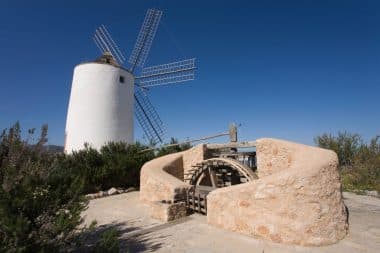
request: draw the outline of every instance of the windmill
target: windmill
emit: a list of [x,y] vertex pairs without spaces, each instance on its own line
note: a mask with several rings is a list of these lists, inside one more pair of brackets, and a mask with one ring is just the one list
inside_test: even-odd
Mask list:
[[[66,124],[65,143],[65,151],[70,152],[83,146],[83,142],[88,142],[96,147],[100,147],[110,141],[124,141],[129,142],[133,141],[133,116],[133,112],[147,139],[154,144],[163,142],[165,131],[164,125],[148,96],[148,90],[152,87],[167,85],[193,80],[196,68],[194,58],[148,67],[144,67],[162,15],[162,11],[150,8],[147,12],[128,62],[106,27],[102,25],[96,29],[93,38],[96,45],[103,55],[94,62],[79,65],[75,68]],[[134,100],[131,108],[130,100]],[[109,93],[108,97],[101,95]],[[119,94],[126,94],[125,98]],[[99,66],[100,63],[107,66]]]

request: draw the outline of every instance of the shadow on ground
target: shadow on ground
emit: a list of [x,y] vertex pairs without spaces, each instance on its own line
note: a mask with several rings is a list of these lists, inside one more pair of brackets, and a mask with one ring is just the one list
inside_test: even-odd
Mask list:
[[80,243],[73,252],[96,252],[96,246],[99,242],[102,234],[107,231],[112,229],[116,229],[119,235],[118,239],[120,247],[120,252],[127,252],[131,253],[138,252],[152,252],[156,251],[161,248],[163,244],[161,241],[170,236],[155,236],[151,233],[155,232],[149,229],[145,229],[141,227],[134,226],[134,220],[128,220],[130,221],[119,223],[114,223],[98,226],[82,233],[78,237]]

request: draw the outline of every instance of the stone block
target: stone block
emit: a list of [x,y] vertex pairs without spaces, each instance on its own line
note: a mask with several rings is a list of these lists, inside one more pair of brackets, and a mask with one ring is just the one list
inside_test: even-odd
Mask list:
[[172,203],[168,203],[160,201],[155,201],[157,202],[153,202],[149,203],[151,210],[151,217],[166,222],[175,220],[186,216],[187,212],[186,204],[184,202]]

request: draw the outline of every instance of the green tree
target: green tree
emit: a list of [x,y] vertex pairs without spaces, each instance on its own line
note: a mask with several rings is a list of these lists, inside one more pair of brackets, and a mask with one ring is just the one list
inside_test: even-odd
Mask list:
[[346,132],[339,132],[337,136],[334,136],[330,134],[324,134],[315,138],[314,139],[315,143],[320,147],[333,150],[337,153],[339,160],[340,165],[345,166],[350,166],[353,162],[363,143],[361,137],[357,134],[353,134]]
[[368,143],[363,142],[361,136],[357,134],[352,134],[345,132],[341,132],[336,136],[329,134],[325,134],[318,136],[314,139],[316,143],[319,147],[330,149],[336,152],[338,156],[340,165],[339,166],[342,178],[343,189],[351,191],[376,190],[380,192],[380,137],[376,136]]

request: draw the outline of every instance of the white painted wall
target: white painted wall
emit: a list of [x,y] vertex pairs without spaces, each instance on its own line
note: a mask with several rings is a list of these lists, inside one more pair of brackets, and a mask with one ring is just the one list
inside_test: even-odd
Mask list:
[[[94,63],[86,63],[75,66],[67,116],[65,135],[65,152],[70,153],[75,150],[82,149],[86,141],[93,147],[98,149],[109,141],[124,141],[129,143],[133,143],[133,123],[134,81],[133,75],[123,69],[108,64]],[[119,81],[120,76],[124,76],[124,84]]]

